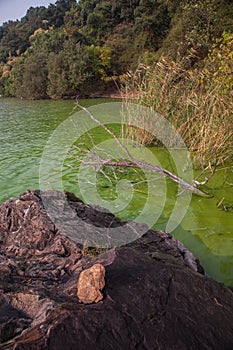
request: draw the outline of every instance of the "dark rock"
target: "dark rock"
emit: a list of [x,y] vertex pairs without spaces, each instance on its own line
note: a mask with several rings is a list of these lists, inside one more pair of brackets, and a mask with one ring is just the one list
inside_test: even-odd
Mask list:
[[[49,218],[42,204],[39,191],[28,191],[15,201],[7,201],[0,206],[0,349],[29,350],[71,350],[150,349],[169,350],[178,349],[229,350],[233,348],[233,299],[232,292],[222,284],[216,282],[200,273],[202,269],[197,260],[183,245],[166,232],[149,230],[144,236],[125,246],[114,248],[96,258],[82,254],[82,245],[65,236]],[[71,221],[76,216],[82,217],[83,223],[76,227],[76,233],[84,234],[99,227],[108,227],[112,225],[126,231],[130,228],[111,214],[85,204],[71,194],[65,194],[71,206]],[[81,272],[98,263],[102,264],[106,270],[104,294],[103,300],[96,304],[83,305],[77,301],[77,282]],[[61,201],[58,193],[49,191],[46,196],[62,216],[66,209]],[[142,226],[135,224],[133,228],[139,231]]]

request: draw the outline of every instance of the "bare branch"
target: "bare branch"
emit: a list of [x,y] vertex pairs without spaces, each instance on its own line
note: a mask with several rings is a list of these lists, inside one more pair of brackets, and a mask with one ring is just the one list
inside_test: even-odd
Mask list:
[[[198,176],[195,180],[193,180],[192,184],[195,186],[202,186],[207,184],[210,179],[211,179],[215,172],[217,168],[218,163],[217,160],[213,166],[210,162],[209,162],[208,166],[205,168],[203,170]],[[203,174],[205,179],[205,180],[200,182],[196,180],[202,176]],[[208,176],[206,176],[206,174],[208,170],[210,171],[210,175]]]
[[[176,175],[163,168],[137,159],[133,157],[129,151],[122,143],[116,135],[105,125],[100,121],[94,117],[90,111],[86,108],[82,106],[77,102],[77,107],[78,107],[87,113],[88,116],[98,125],[102,128],[110,135],[111,135],[121,149],[125,154],[128,158],[117,161],[109,159],[111,157],[110,153],[108,159],[101,157],[98,153],[91,151],[88,155],[88,159],[82,159],[81,157],[73,155],[75,159],[76,159],[84,165],[98,166],[121,167],[126,167],[136,169],[142,169],[158,173],[168,178],[177,183],[185,189],[191,191],[196,194],[202,196],[209,197],[210,195],[200,190],[196,186],[200,184],[197,180],[194,180],[192,184],[188,183],[184,180],[180,178]],[[86,155],[86,153],[81,149],[81,153]],[[78,147],[76,148],[80,151],[80,148]]]

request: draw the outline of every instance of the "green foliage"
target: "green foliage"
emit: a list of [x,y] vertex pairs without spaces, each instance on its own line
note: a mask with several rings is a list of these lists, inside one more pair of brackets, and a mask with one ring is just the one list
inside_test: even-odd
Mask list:
[[48,78],[49,82],[47,91],[50,98],[61,98],[65,96],[75,96],[87,88],[88,83],[93,74],[91,65],[89,55],[87,51],[83,46],[79,44],[73,45],[72,41],[65,42],[63,50],[56,54],[54,53],[50,53],[48,61]]
[[5,87],[5,95],[27,98],[32,99],[39,99],[47,97],[46,88],[47,90],[47,77],[48,73],[47,68],[47,54],[38,52],[31,55],[27,57],[23,57],[17,60],[12,69],[10,73],[10,76]]
[[177,2],[167,0],[168,11],[172,17],[170,29],[167,36],[162,45],[161,49],[162,53],[170,56],[174,59],[186,56],[191,51],[194,53],[192,63],[195,64],[199,59],[203,59],[207,56],[208,52],[212,45],[213,39],[220,36],[224,30],[233,30],[233,5],[231,1],[227,0],[184,0]]
[[25,61],[24,66],[23,78],[22,93],[22,97],[33,99],[47,98],[47,77],[48,73],[47,68],[47,56],[44,52],[39,52],[29,56]]
[[50,98],[57,99],[62,98],[65,92],[68,88],[68,80],[67,67],[64,56],[62,52],[56,54],[56,53],[51,52],[48,59],[48,86],[47,91],[48,95]]
[[67,38],[64,28],[60,28],[56,30],[52,28],[51,29],[43,32],[38,33],[34,33],[30,38],[31,45],[30,50],[32,52],[44,51],[48,53],[52,52],[57,53],[59,53],[63,48],[63,46]]
[[55,27],[56,28],[57,28],[61,27],[64,23],[64,19],[66,12],[70,10],[72,7],[72,6],[76,4],[76,1],[74,0],[59,0],[54,4],[50,4],[48,8],[48,11],[50,15],[49,23]]
[[141,0],[134,12],[135,22],[135,26],[134,30],[137,35],[136,37],[137,43],[137,47],[145,49],[152,48],[155,50],[157,50],[169,27],[170,19],[166,5],[160,2],[155,2],[152,0]]
[[34,8],[30,7],[25,16],[19,21],[11,21],[4,23],[0,30],[0,46],[1,50],[7,51],[9,56],[17,55],[21,54],[26,51],[30,44],[30,36],[39,28],[47,29],[53,26],[58,28],[63,25],[66,12],[70,10],[73,5],[76,4],[76,0],[58,0],[55,5],[51,4],[47,9],[43,6]]
[[203,72],[203,77],[202,79],[206,86],[209,86],[213,84],[217,84],[221,85],[223,91],[226,93],[232,94],[233,88],[233,33],[228,33],[224,32],[221,38],[215,40],[215,42],[212,47],[205,61]]
[[19,55],[25,51],[30,45],[28,38],[31,33],[31,29],[27,27],[22,26],[20,23],[16,22],[10,21],[6,27],[5,25],[5,30],[1,40],[1,51],[5,53],[5,55],[7,51],[9,57]]
[[[190,53],[186,68],[196,65],[201,58],[203,62],[211,48],[212,52],[205,63],[208,79],[215,73],[211,73],[211,64],[223,75],[227,73],[218,61],[215,52],[217,48],[212,47],[213,39],[220,38],[224,31],[233,32],[233,5],[231,0],[154,0],[114,0],[110,1],[102,0],[59,0],[49,6],[31,7],[20,21],[10,21],[0,26],[0,65],[5,68],[0,73],[0,88],[4,95],[19,96],[30,98],[43,98],[47,96],[53,98],[60,98],[65,96],[86,95],[108,88],[108,83],[112,76],[121,78],[129,69],[137,67],[139,62],[150,64],[158,60],[161,55],[177,58],[186,57]],[[36,68],[36,57],[39,57],[40,73]],[[222,52],[223,56],[231,57],[227,53]],[[218,48],[219,52],[228,49]]]
[[112,63],[115,74],[121,74],[129,69],[132,63],[132,62],[136,61],[140,53],[135,49],[135,45],[132,39],[134,36],[134,27],[132,23],[123,23],[125,24],[120,24],[115,27],[114,31],[108,38],[105,43],[108,48],[110,48],[112,55]]
[[25,58],[24,57],[22,58],[17,60],[11,71],[10,77],[5,83],[5,93],[3,93],[7,96],[11,96],[22,97],[22,90],[23,80],[24,68],[24,64]]
[[110,49],[105,46],[102,47],[93,45],[87,47],[86,50],[88,53],[92,66],[94,74],[99,76],[99,78],[103,79],[108,76],[108,72],[110,71],[111,67],[111,53]]

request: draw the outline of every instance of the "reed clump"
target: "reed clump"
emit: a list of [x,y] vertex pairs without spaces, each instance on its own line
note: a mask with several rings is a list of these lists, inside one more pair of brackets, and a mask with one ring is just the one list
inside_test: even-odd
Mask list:
[[[200,70],[187,70],[184,66],[183,62],[174,62],[163,58],[153,66],[139,65],[136,71],[127,73],[124,88],[126,111],[123,116],[123,121],[124,127],[122,128],[124,136],[136,141],[140,144],[145,146],[160,143],[149,130],[153,130],[151,113],[156,112],[160,114],[171,122],[182,138],[193,157],[194,167],[201,168],[222,163],[232,157],[233,145],[233,122],[232,113],[233,107],[232,92],[227,92],[222,89],[221,82],[210,81],[204,85],[203,72]],[[137,103],[146,107],[145,112],[139,115],[132,114],[132,109],[126,107],[133,103]],[[134,127],[135,123],[138,127]]]

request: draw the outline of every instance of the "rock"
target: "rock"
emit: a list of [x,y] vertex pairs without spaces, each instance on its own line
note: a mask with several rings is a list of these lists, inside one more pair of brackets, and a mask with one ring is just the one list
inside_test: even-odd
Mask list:
[[103,296],[102,291],[105,285],[105,269],[102,264],[97,263],[92,266],[92,267],[81,272],[78,282],[77,287],[77,295],[79,300],[85,304],[96,303],[97,303],[103,299]]
[[[126,349],[150,350],[155,349],[166,350],[195,349],[206,350],[229,350],[233,348],[232,328],[233,320],[233,292],[225,286],[204,275],[198,260],[179,242],[166,232],[149,230],[140,238],[129,244],[112,249],[96,257],[82,255],[82,246],[64,235],[50,219],[43,206],[39,191],[29,191],[21,195],[17,201],[10,200],[0,205],[0,350],[87,350],[119,350]],[[122,232],[129,230],[132,223],[128,226],[112,215],[85,204],[73,195],[66,193],[71,210],[71,222],[76,215],[82,220],[79,226],[73,229],[81,235],[104,226],[108,228],[111,223],[116,226],[121,225]],[[105,278],[104,297],[102,302],[87,304],[77,302],[77,281],[82,279],[82,274],[89,274],[94,266],[103,266],[102,275],[105,268]],[[62,215],[65,209],[58,193],[50,190],[47,194],[54,206]],[[142,226],[135,224],[133,228],[140,232]]]

